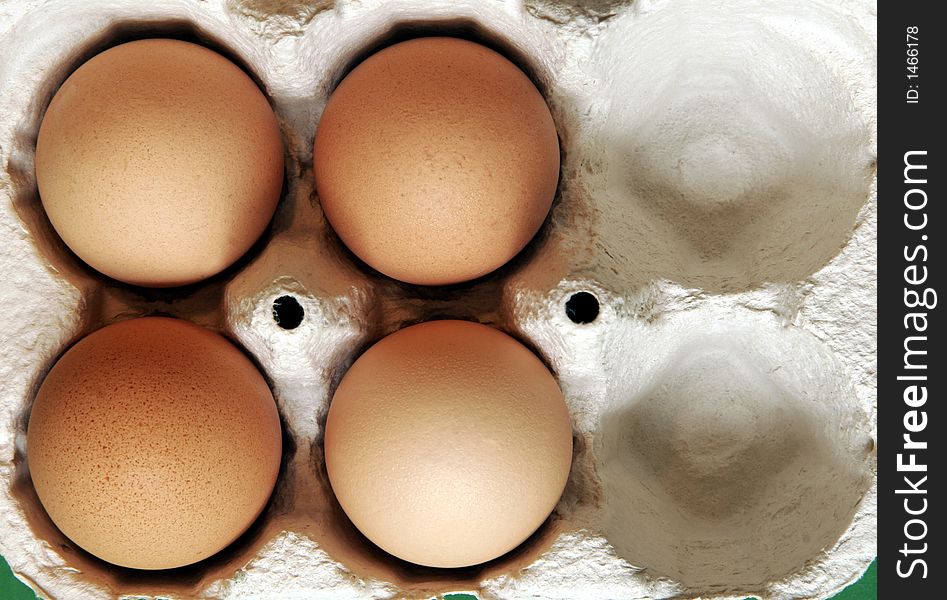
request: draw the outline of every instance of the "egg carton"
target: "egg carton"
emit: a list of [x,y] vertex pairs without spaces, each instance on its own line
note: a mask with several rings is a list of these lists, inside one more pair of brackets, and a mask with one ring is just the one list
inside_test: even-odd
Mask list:
[[[874,3],[867,0],[823,1],[570,0],[418,1],[337,0],[172,0],[167,2],[29,0],[0,4],[0,271],[4,311],[0,315],[0,551],[16,574],[42,596],[53,598],[424,598],[463,590],[485,598],[826,598],[859,577],[876,554],[875,363],[876,259]],[[196,565],[165,572],[142,572],[108,565],[78,548],[54,527],[32,488],[25,458],[25,432],[32,399],[47,370],[71,343],[107,323],[147,314],[175,315],[225,334],[254,356],[274,390],[287,440],[274,496],[255,526],[223,552]],[[39,201],[32,163],[38,127],[53,92],[78,65],[105,48],[129,39],[162,36],[196,40],[230,57],[252,74],[273,104],[285,141],[286,182],[277,212],[264,237],[237,265],[200,284],[169,290],[133,288],[99,275],[74,256],[53,231]],[[574,424],[574,461],[565,493],[548,521],[518,549],[485,565],[457,570],[429,569],[399,561],[374,547],[348,521],[330,491],[323,462],[322,433],[331,394],[348,365],[375,340],[408,324],[444,316],[486,322],[526,342],[548,363],[562,387]],[[561,180],[553,208],[538,236],[508,266],[471,283],[434,288],[403,285],[370,270],[344,247],[324,219],[312,181],[312,144],[315,127],[334,85],[363,57],[397,39],[434,33],[467,37],[496,48],[524,69],[547,98],[562,142]],[[294,329],[285,310],[298,304],[304,316]]]

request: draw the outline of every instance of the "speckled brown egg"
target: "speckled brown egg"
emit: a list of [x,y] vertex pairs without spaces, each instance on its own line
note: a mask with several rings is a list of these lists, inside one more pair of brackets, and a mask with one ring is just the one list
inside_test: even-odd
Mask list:
[[410,40],[385,48],[358,65],[333,92],[318,125],[314,146],[314,169],[317,192],[328,220],[343,242],[368,265],[395,279],[415,284],[438,285],[468,281],[496,270],[524,248],[543,223],[555,195],[559,171],[559,150],[556,127],[543,97],[528,77],[509,60],[482,45],[456,38],[430,37]]
[[142,286],[167,287],[193,283],[222,271],[247,251],[267,227],[279,199],[284,173],[280,129],[268,101],[250,77],[226,58],[202,46],[177,40],[149,39],[127,43],[108,49],[80,66],[63,84],[49,104],[39,131],[36,150],[36,176],[42,203],[54,228],[69,247],[88,265],[115,279]]
[[28,467],[40,501],[57,527],[78,546],[109,563],[140,569],[167,569],[197,562],[221,550],[245,531],[260,514],[273,490],[281,459],[281,430],[275,402],[262,375],[244,354],[220,335],[182,320],[153,317],[123,321],[103,328],[80,340],[57,361],[38,391],[29,420],[27,443]]
[[571,468],[572,434],[569,412],[553,375],[531,351],[509,336],[491,327],[462,321],[433,321],[403,329],[381,340],[362,355],[345,374],[331,402],[325,430],[325,461],[330,484],[343,510],[362,533],[385,551],[410,562],[435,567],[460,567],[478,564],[498,557],[518,546],[544,522],[559,500]]

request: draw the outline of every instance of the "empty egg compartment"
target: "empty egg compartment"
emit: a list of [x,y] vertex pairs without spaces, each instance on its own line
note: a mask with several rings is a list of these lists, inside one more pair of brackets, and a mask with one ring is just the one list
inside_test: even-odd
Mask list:
[[744,311],[728,312],[704,308],[670,317],[650,332],[647,354],[631,348],[632,333],[615,331],[612,343],[627,349],[624,357],[642,365],[638,375],[628,380],[615,367],[597,439],[605,492],[604,533],[620,555],[654,577],[669,577],[692,594],[753,594],[790,575],[820,555],[845,534],[871,485],[874,444],[869,412],[858,398],[848,375],[829,349],[807,332],[783,327],[775,318]]
[[[0,411],[1,510],[6,520],[0,551],[16,573],[44,595],[218,597],[422,598],[468,590],[483,598],[668,597],[827,597],[859,576],[874,557],[874,352],[865,345],[874,308],[873,86],[869,6],[732,3],[728,13],[697,2],[269,2],[262,0],[163,3],[155,8],[113,0],[71,6],[65,2],[25,4],[2,35],[21,52],[0,67],[5,96],[0,124],[4,236],[0,264],[12,302],[2,322],[4,391]],[[72,341],[112,320],[153,313],[174,315],[220,331],[240,345],[261,367],[277,400],[284,432],[284,459],[272,500],[253,528],[220,554],[184,569],[147,573],[113,567],[76,548],[53,527],[33,492],[23,458],[28,406],[46,370]],[[32,149],[43,110],[58,85],[86,58],[122,40],[161,35],[199,41],[241,65],[269,96],[286,143],[286,182],[277,212],[264,236],[239,263],[209,280],[176,290],[150,290],[117,284],[86,267],[60,242],[41,209],[32,172]],[[532,348],[557,376],[573,418],[574,460],[567,488],[551,518],[517,550],[483,565],[454,571],[417,567],[383,553],[355,530],[332,495],[322,458],[322,432],[334,386],[361,351],[391,331],[432,318],[460,318],[495,325]],[[472,282],[434,289],[405,285],[372,271],[343,246],[322,215],[312,176],[312,138],[322,109],[340,78],[371,52],[400,39],[432,34],[470,38],[502,52],[528,74],[546,98],[558,128],[562,158],[559,190],[543,229],[524,251],[499,271]],[[790,76],[778,79],[766,63],[781,59]]]
[[856,18],[812,2],[791,8],[781,2],[755,8],[741,2],[732,4],[733,16],[723,17],[715,4],[685,1],[636,3],[632,13],[613,18],[597,38],[595,62],[600,66],[601,85],[615,101],[601,111],[597,144],[604,166],[594,192],[604,206],[614,206],[622,216],[602,220],[598,233],[617,262],[627,287],[658,278],[713,292],[740,292],[766,284],[799,282],[821,268],[846,244],[870,193],[874,172],[873,46],[868,32],[858,31]]

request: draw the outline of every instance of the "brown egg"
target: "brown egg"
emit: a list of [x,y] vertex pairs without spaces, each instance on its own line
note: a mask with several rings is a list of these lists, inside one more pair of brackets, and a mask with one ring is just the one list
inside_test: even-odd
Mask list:
[[91,333],[66,352],[53,367],[38,392],[29,420],[27,451],[29,469],[37,494],[52,520],[67,537],[90,553],[113,564],[140,569],[166,569],[193,563],[220,551],[246,530],[261,512],[273,490],[281,459],[281,430],[276,406],[266,382],[250,360],[220,335],[181,320],[153,317],[123,321]]
[[41,199],[51,223],[68,246],[86,263],[108,276],[136,285],[160,287],[190,284],[220,272],[246,252],[268,225],[279,199],[283,177],[283,154],[279,125],[263,93],[242,70],[222,56],[199,45],[176,40],[150,39],[121,44],[93,57],[68,78],[51,101],[41,125],[36,147],[36,173]]
[[524,73],[503,56],[478,44],[454,38],[432,37],[411,40],[385,48],[358,65],[341,83],[331,97],[319,123],[314,145],[314,168],[317,191],[328,220],[345,244],[362,260],[384,274],[409,283],[429,285],[450,284],[473,279],[497,269],[519,252],[538,231],[550,208],[558,183],[559,149],[555,124],[541,94]]
[[332,400],[325,429],[325,460],[331,486],[341,506],[357,528],[382,549],[404,560],[433,567],[457,567],[475,565],[495,558],[518,546],[543,523],[560,498],[571,466],[572,440],[569,412],[554,377],[533,353],[509,336],[487,326],[461,321],[433,321],[403,329],[381,340],[361,356],[346,373]]

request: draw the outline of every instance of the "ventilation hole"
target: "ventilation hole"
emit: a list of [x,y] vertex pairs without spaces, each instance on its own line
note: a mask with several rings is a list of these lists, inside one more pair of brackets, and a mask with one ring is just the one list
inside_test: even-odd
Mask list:
[[597,317],[599,313],[599,303],[595,296],[587,292],[579,292],[572,295],[566,303],[565,308],[566,314],[571,321],[578,324],[585,324],[593,322]]
[[300,325],[304,316],[304,310],[297,300],[291,296],[281,296],[274,301],[272,311],[274,320],[278,326],[284,329],[294,329]]

